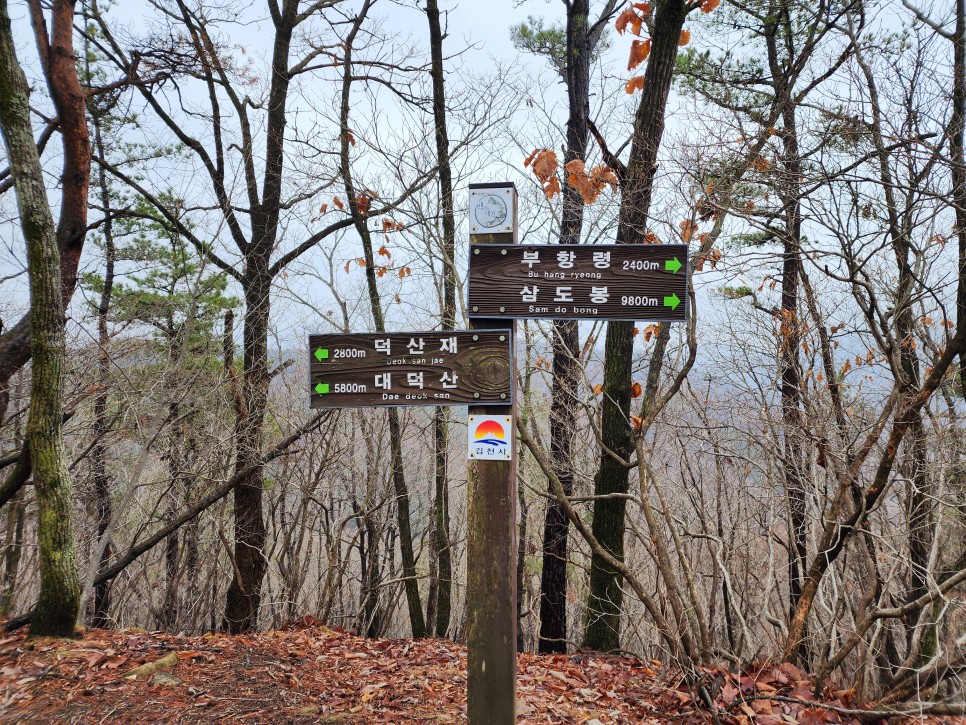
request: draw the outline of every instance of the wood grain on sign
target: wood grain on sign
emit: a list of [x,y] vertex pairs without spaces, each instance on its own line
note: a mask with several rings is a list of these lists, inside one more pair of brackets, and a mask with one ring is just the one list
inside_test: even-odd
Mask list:
[[468,304],[470,317],[549,319],[595,319],[641,321],[684,321],[687,317],[687,278],[688,246],[683,244],[630,245],[505,245],[481,244],[471,245]]
[[445,331],[374,334],[326,334],[309,336],[311,408],[465,405],[476,402],[508,406],[512,400],[510,377],[510,338],[505,330]]

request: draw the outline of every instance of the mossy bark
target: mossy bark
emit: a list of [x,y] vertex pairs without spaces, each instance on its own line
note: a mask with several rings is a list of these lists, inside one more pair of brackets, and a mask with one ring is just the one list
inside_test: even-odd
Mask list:
[[42,170],[30,123],[29,88],[15,54],[6,0],[0,0],[0,124],[14,178],[23,235],[26,243],[30,290],[30,337],[33,362],[30,403],[26,433],[34,476],[38,518],[37,527],[41,588],[30,626],[30,636],[71,636],[74,632],[80,596],[72,521],[72,487],[64,455],[62,431],[62,393],[65,356],[64,313],[61,285],[60,258],[55,227],[45,189]]

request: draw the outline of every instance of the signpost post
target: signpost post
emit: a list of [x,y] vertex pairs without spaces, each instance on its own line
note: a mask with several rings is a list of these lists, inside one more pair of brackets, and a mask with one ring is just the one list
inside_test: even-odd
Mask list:
[[[515,689],[517,628],[516,611],[516,457],[514,432],[516,407],[471,405],[468,449],[467,572],[467,714],[470,725],[508,725],[516,722],[516,693]],[[470,184],[470,240],[477,245],[514,244],[517,240],[517,191],[512,183]],[[510,337],[512,354],[516,322],[496,315],[483,315],[471,308],[471,328],[476,329],[502,329]],[[511,359],[511,386],[515,387],[515,368]]]

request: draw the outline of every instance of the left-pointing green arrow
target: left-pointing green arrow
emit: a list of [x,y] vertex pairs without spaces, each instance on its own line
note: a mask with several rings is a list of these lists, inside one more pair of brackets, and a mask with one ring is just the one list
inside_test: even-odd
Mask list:
[[320,395],[330,393],[330,385],[327,383],[318,383],[315,387],[315,391]]
[[664,296],[663,301],[664,306],[668,306],[673,310],[679,305],[681,301],[675,293],[670,296]]
[[680,270],[682,266],[681,262],[675,257],[670,260],[666,260],[665,265],[666,271],[670,271],[672,274],[676,274]]
[[314,354],[318,361],[320,362],[325,359],[328,359],[329,355],[328,349],[321,348],[317,348]]

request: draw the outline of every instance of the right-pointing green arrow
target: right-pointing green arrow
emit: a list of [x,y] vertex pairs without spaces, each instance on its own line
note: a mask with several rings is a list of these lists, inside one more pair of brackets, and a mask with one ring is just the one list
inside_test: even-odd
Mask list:
[[676,274],[680,270],[682,266],[681,262],[675,257],[670,260],[666,260],[665,265],[666,271],[670,271],[672,274]]
[[670,296],[665,296],[663,299],[664,306],[668,306],[673,310],[679,305],[681,301],[675,293]]

